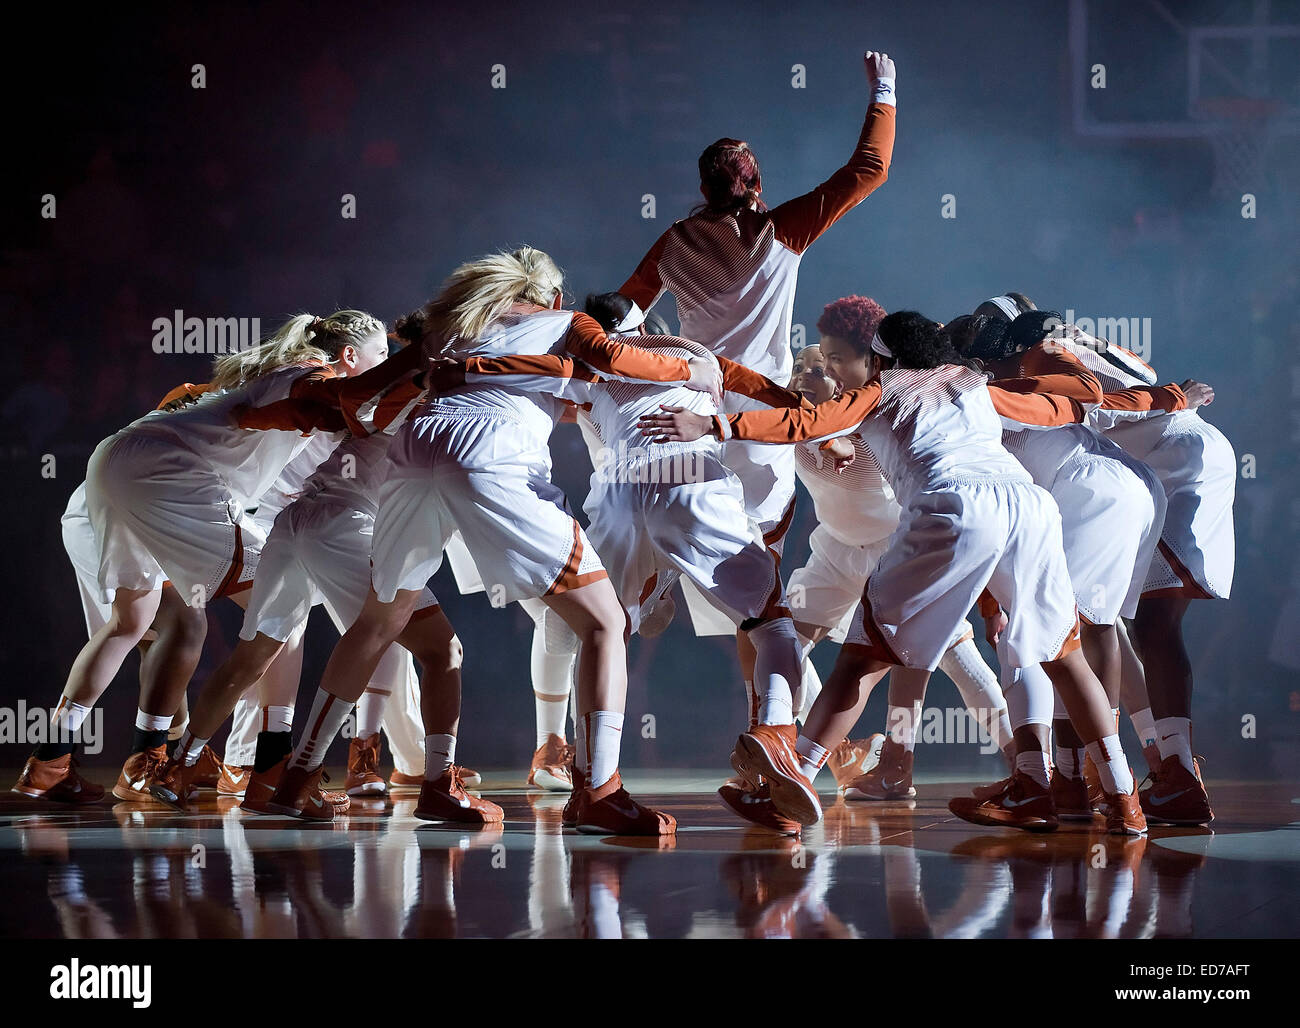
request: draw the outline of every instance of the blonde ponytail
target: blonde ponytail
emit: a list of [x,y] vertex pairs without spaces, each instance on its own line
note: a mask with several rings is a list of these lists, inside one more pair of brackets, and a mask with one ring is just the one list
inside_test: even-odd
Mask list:
[[219,358],[215,361],[210,387],[213,391],[239,386],[279,368],[297,364],[312,363],[328,364],[334,361],[346,345],[359,346],[369,334],[385,332],[383,323],[367,313],[354,310],[342,310],[322,319],[310,314],[296,315],[256,346]]
[[546,252],[528,246],[509,253],[501,252],[483,257],[459,266],[445,282],[438,296],[423,308],[426,335],[434,352],[439,352],[454,340],[478,341],[489,326],[508,311],[513,304],[524,301],[548,308],[563,288],[563,274]]

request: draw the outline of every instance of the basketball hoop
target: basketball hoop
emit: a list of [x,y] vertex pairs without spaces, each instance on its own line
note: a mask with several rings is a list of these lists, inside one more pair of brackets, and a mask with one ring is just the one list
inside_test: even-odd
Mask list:
[[1276,100],[1239,97],[1217,97],[1200,99],[1194,109],[1196,116],[1211,124],[1207,136],[1213,148],[1215,158],[1214,179],[1210,188],[1217,194],[1238,197],[1245,193],[1255,193],[1269,186],[1268,156],[1277,135],[1272,130],[1272,120],[1282,105]]

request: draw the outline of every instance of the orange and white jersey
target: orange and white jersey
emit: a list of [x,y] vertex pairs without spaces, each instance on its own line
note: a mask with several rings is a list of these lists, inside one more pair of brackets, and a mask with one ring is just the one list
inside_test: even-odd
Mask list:
[[[719,427],[726,437],[769,443],[816,442],[857,432],[874,454],[901,507],[906,507],[916,494],[955,481],[997,478],[1028,482],[1030,477],[1001,444],[1003,426],[984,376],[965,366],[946,365],[931,369],[888,369],[861,389],[848,391],[809,410],[789,408],[733,414],[719,420]],[[1014,402],[1027,408],[1041,402],[1050,409],[1059,406],[1051,396],[1015,396]]]
[[893,150],[896,110],[891,102],[873,102],[868,109],[858,143],[848,163],[818,187],[769,211],[742,210],[733,214],[699,213],[676,223],[656,241],[627,282],[618,290],[648,311],[666,290],[675,296],[683,334],[704,344],[713,352],[750,368],[783,385],[789,381],[793,359],[789,339],[799,264],[806,248],[840,218],[886,181]]
[[866,546],[888,538],[897,526],[901,511],[893,490],[885,478],[875,456],[857,432],[846,436],[855,446],[855,460],[841,474],[835,471],[834,462],[823,457],[813,445],[802,444],[795,447],[796,473],[812,497],[818,524],[840,542],[856,547]]
[[300,364],[277,369],[242,386],[205,395],[191,405],[170,413],[152,413],[123,428],[121,435],[144,436],[173,440],[214,472],[222,479],[241,511],[255,505],[272,486],[286,466],[311,442],[311,436],[295,430],[240,430],[233,412],[239,406],[258,406],[289,398],[296,384],[308,378],[333,377],[333,371],[319,364]]
[[[407,430],[399,436],[394,456],[425,436],[437,425],[449,421],[488,420],[509,430],[509,443],[498,441],[478,452],[482,438],[473,432],[460,434],[465,445],[452,447],[446,455],[464,466],[501,459],[500,448],[504,444],[549,466],[548,437],[562,414],[567,381],[555,377],[527,378],[527,357],[563,357],[602,377],[624,382],[685,383],[691,375],[686,358],[678,354],[653,354],[646,349],[611,340],[593,319],[582,313],[519,304],[491,326],[476,344],[452,340],[444,354],[465,361],[464,383],[440,390],[415,413]],[[507,370],[519,372],[521,376],[484,373],[478,369],[487,362],[505,363]]]

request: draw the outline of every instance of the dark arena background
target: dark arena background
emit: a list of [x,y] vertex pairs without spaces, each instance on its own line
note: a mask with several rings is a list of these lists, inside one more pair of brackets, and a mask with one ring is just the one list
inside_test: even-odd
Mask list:
[[[621,285],[656,238],[700,202],[696,156],[718,136],[744,138],[761,161],[764,199],[773,205],[817,185],[849,158],[871,96],[862,51],[883,50],[897,63],[897,137],[887,183],[831,228],[802,259],[791,344],[815,343],[822,306],[853,293],[944,321],[1011,290],[1129,346],[1175,383],[1193,377],[1216,390],[1204,413],[1236,450],[1236,570],[1230,599],[1192,603],[1183,627],[1194,674],[1195,745],[1218,816],[1210,828],[1157,827],[1122,846],[1085,823],[1042,835],[969,825],[948,813],[947,800],[1006,774],[999,756],[949,734],[916,744],[916,800],[848,803],[819,778],[826,817],[797,842],[747,827],[716,800],[745,707],[733,638],[695,636],[684,602],[662,636],[631,640],[622,769],[632,791],[678,816],[673,845],[561,832],[562,796],[524,787],[535,739],[529,661],[534,622],[516,605],[495,609],[484,594],[460,595],[445,565],[432,582],[464,646],[464,700],[457,759],[481,771],[481,793],[505,807],[504,829],[474,834],[413,819],[414,795],[362,801],[331,827],[251,818],[213,798],[186,815],[143,803],[70,808],[8,793],[0,805],[0,935],[10,940],[162,938],[682,937],[1293,938],[1300,923],[1300,599],[1299,336],[1300,2],[1085,0],[971,3],[541,3],[98,5],[58,15],[4,67],[7,151],[0,265],[7,374],[0,383],[7,609],[0,652],[0,766],[13,782],[31,750],[27,710],[53,707],[86,633],[59,520],[94,448],[180,382],[206,382],[212,355],[165,351],[177,318],[236,319],[264,335],[294,313],[359,308],[391,323],[428,300],[460,261],[527,242],[551,254],[564,272],[566,307]],[[85,776],[109,786],[130,750],[140,660],[131,655],[102,702],[102,739],[78,758]],[[562,424],[551,439],[555,481],[580,511],[592,465],[576,427]],[[318,606],[308,627],[298,709],[304,717],[337,634]],[[1139,981],[1129,964],[1249,964],[1221,945],[1191,959],[1131,950],[1094,1000]],[[232,650],[241,616],[218,602],[190,696]],[[807,561],[814,511],[801,484],[782,575]],[[925,705],[942,715],[962,705],[948,678],[936,672]],[[885,687],[874,692],[854,738],[883,730]],[[1182,977],[1178,987],[1239,989],[1250,978]],[[1126,716],[1120,735],[1140,780],[1146,767]],[[327,757],[337,788],[348,758],[342,737]],[[827,641],[813,652],[824,681],[839,648]],[[655,307],[677,332],[671,295]],[[997,667],[974,613],[980,651]]]

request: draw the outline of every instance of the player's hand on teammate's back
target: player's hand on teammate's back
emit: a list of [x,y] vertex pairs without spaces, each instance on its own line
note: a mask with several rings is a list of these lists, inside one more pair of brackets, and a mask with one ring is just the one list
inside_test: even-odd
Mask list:
[[1180,387],[1183,391],[1187,399],[1187,405],[1189,409],[1194,409],[1200,406],[1212,403],[1215,395],[1214,389],[1209,385],[1189,379],[1183,382]]
[[669,405],[661,405],[661,413],[644,415],[637,424],[643,435],[658,443],[670,442],[693,441],[711,433],[714,426],[713,419],[706,415],[697,414],[680,407]]
[[702,357],[695,357],[688,361],[691,374],[686,386],[694,390],[709,393],[716,404],[720,404],[722,399],[722,374],[719,364],[714,360]]

